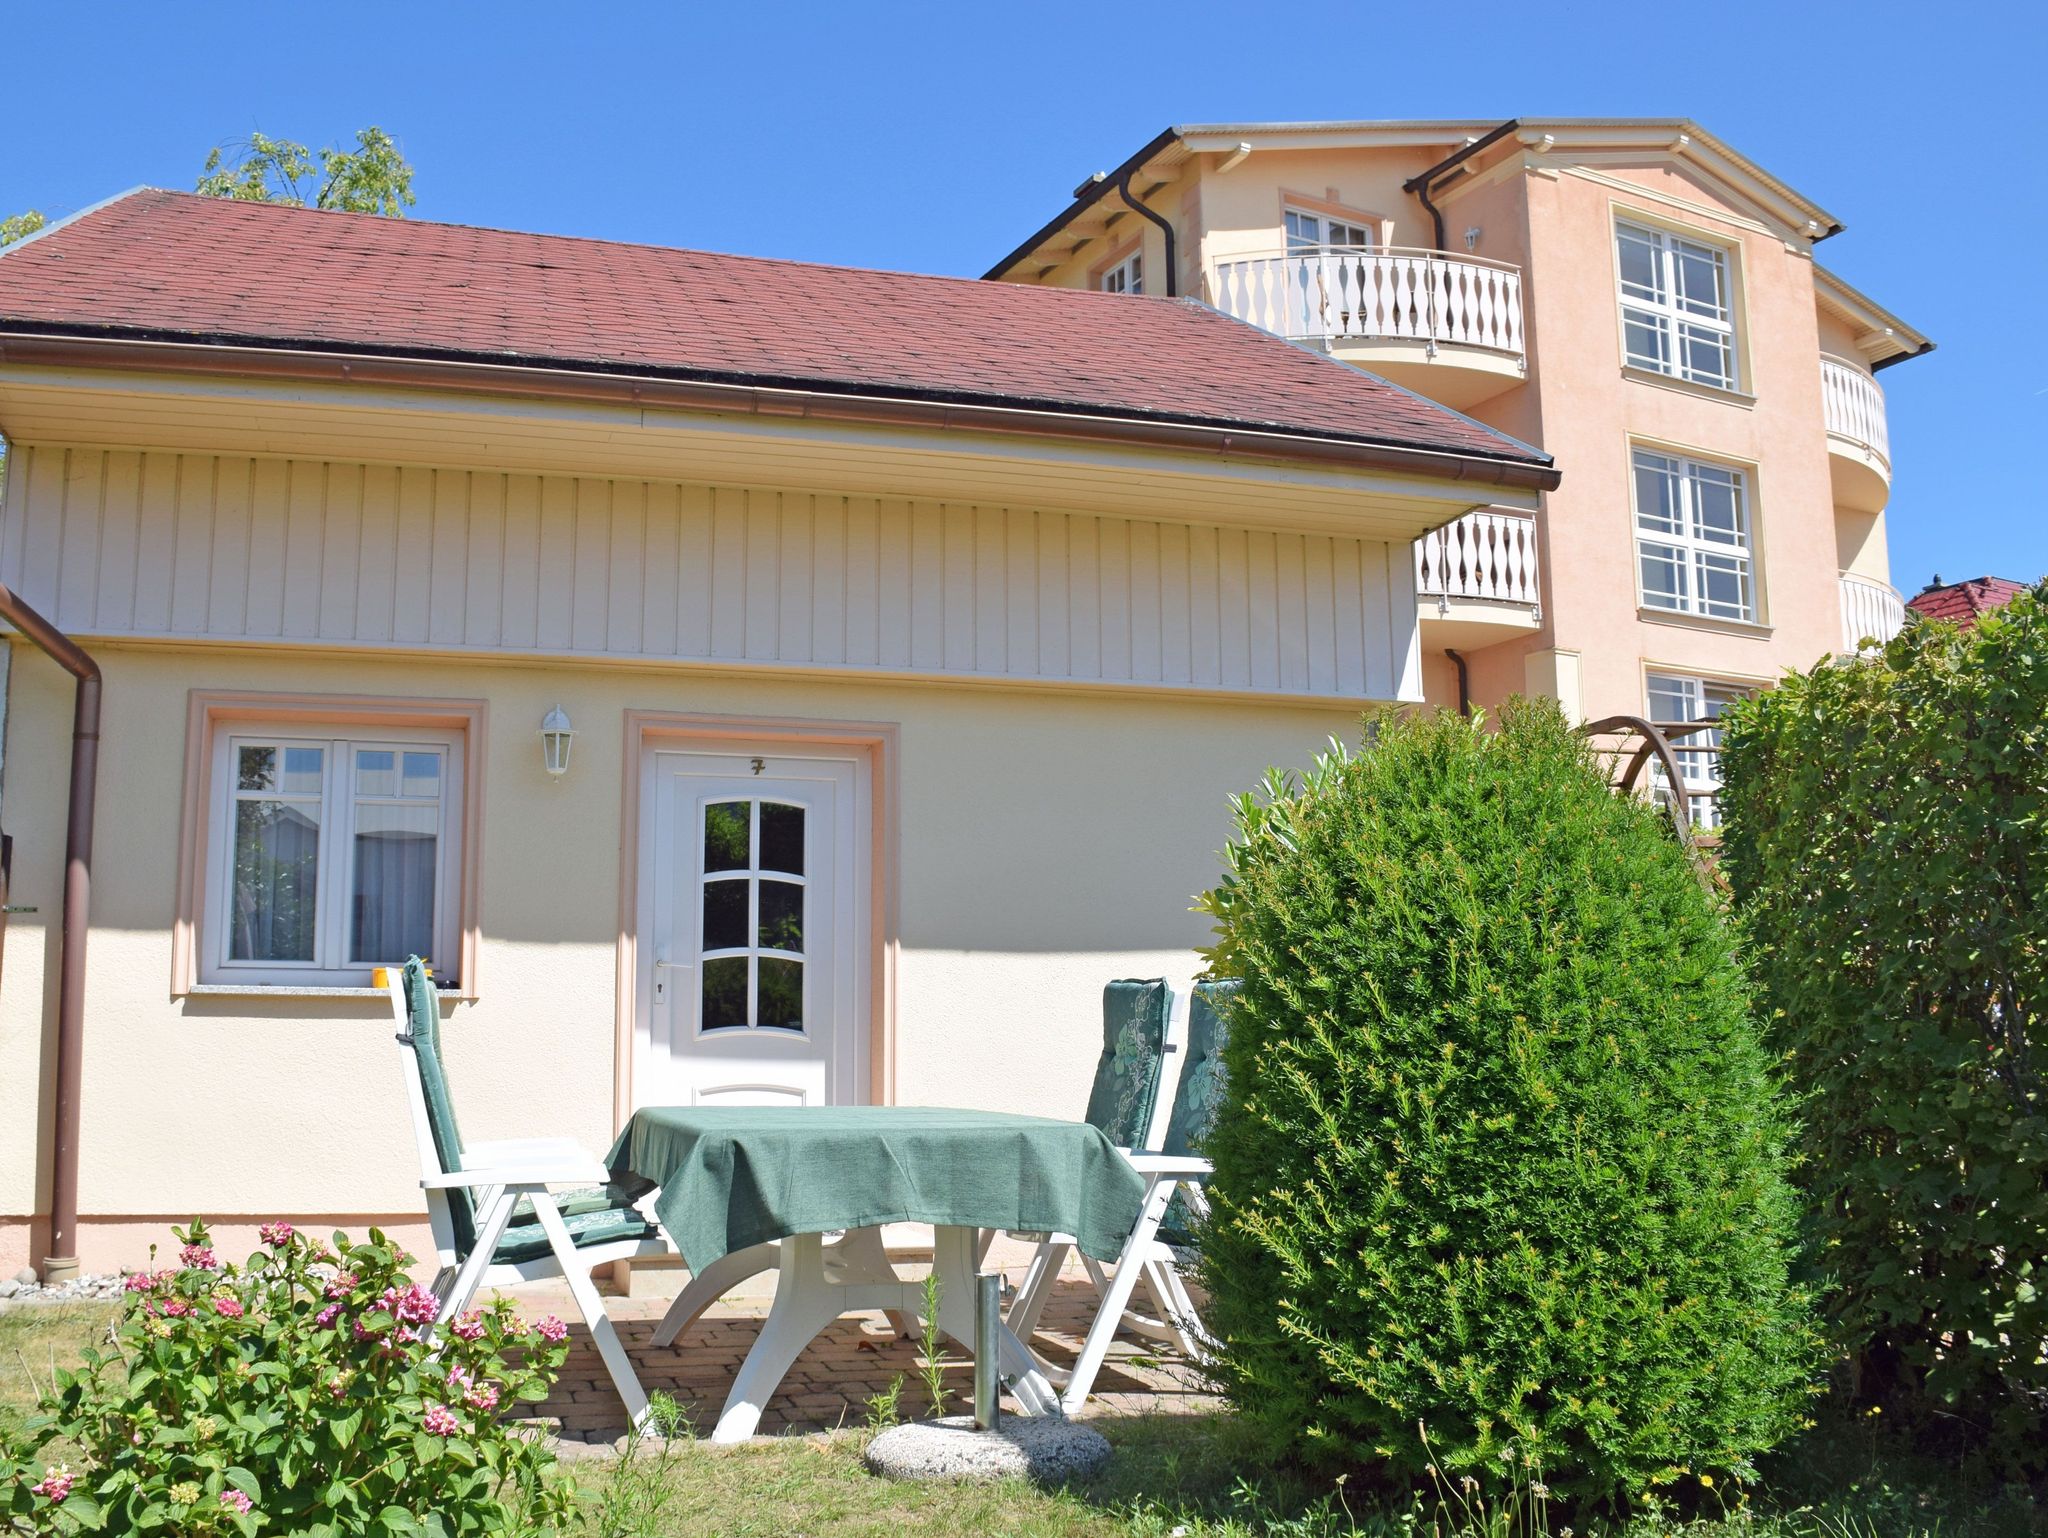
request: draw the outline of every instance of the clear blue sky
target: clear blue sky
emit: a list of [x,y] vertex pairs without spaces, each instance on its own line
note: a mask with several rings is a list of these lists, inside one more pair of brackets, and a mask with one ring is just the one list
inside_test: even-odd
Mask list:
[[1842,217],[1849,229],[1820,248],[1824,262],[1939,341],[1934,355],[1885,371],[1897,472],[1890,521],[1894,582],[1909,595],[1929,578],[2048,572],[2048,500],[2039,483],[2048,427],[2048,195],[2040,117],[2048,10],[2037,0],[1979,3],[1493,3],[1489,0],[1271,0],[1163,5],[568,4],[360,3],[330,6],[12,4],[5,5],[0,215],[34,206],[55,217],[139,183],[189,188],[209,147],[255,129],[320,145],[383,125],[418,169],[416,217],[847,263],[975,275],[1065,203],[1072,188],[1175,121],[1688,114]]

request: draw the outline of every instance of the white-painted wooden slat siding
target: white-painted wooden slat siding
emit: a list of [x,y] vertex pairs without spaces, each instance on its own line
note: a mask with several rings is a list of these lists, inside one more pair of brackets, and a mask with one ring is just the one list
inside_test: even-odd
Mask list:
[[81,636],[268,640],[441,651],[623,657],[1387,699],[1419,698],[1412,553],[1384,542],[1001,507],[619,480],[31,446],[14,451],[0,536],[0,576],[66,630]]

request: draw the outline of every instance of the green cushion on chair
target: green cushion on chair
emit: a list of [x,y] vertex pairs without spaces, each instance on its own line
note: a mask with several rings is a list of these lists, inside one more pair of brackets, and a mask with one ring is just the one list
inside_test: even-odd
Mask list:
[[1115,980],[1105,987],[1103,997],[1103,1045],[1084,1119],[1104,1133],[1118,1148],[1141,1147],[1156,1102],[1166,1037],[1168,990],[1164,980]]
[[[1189,1009],[1188,1039],[1162,1151],[1173,1157],[1200,1156],[1203,1143],[1212,1128],[1225,1086],[1221,1056],[1228,1034],[1230,1007],[1242,984],[1234,979],[1196,983]],[[1160,1239],[1172,1246],[1192,1245],[1192,1217],[1181,1191],[1177,1191],[1159,1230]]]
[[[462,1142],[449,1091],[440,1043],[441,1026],[438,993],[421,958],[414,956],[405,963],[403,975],[411,1043],[417,1060],[431,1133],[444,1172],[456,1172],[464,1167]],[[457,1186],[447,1192],[458,1258],[465,1257],[475,1245],[477,1233],[473,1192]]]
[[[606,1187],[592,1186],[557,1190],[552,1194],[564,1218],[613,1209],[619,1205],[619,1197]],[[512,1221],[513,1227],[536,1220],[530,1198],[522,1196],[515,1206]]]
[[[628,1240],[639,1241],[657,1236],[657,1227],[632,1207],[621,1207],[608,1204],[598,1209],[564,1214],[564,1223],[576,1248],[585,1249]],[[495,1265],[518,1264],[542,1257],[551,1251],[546,1233],[526,1202],[520,1204],[527,1217],[509,1226],[491,1258]]]

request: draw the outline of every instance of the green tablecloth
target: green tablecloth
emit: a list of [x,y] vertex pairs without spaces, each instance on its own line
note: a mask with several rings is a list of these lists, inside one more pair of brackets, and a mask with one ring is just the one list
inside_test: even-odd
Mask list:
[[654,1209],[693,1271],[701,1271],[726,1254],[770,1239],[901,1221],[1072,1234],[1085,1254],[1114,1261],[1137,1220],[1144,1183],[1099,1129],[1083,1123],[978,1111],[907,1107],[643,1108],[632,1117],[606,1157],[615,1182],[636,1197],[658,1186]]

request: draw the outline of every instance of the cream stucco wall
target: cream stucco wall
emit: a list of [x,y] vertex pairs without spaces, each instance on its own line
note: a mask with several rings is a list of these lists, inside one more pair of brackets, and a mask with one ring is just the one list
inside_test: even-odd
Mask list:
[[[487,701],[478,994],[453,1013],[449,1050],[466,1135],[479,1139],[562,1131],[601,1148],[615,1131],[613,1042],[625,711],[635,709],[893,723],[898,727],[896,1099],[1077,1116],[1084,1103],[1099,1033],[1097,997],[1106,978],[1190,968],[1206,927],[1188,899],[1212,880],[1227,831],[1226,799],[1271,763],[1298,764],[1354,722],[1348,709],[1116,691],[748,676],[673,667],[396,658],[302,648],[98,646],[107,679],[84,1068],[80,1248],[87,1269],[139,1262],[164,1223],[195,1215],[407,1220],[422,1211],[387,1007],[379,1000],[173,998],[171,952],[188,692],[195,688],[467,698]],[[46,1133],[70,688],[37,653],[16,650],[5,731],[7,827],[16,836],[15,899],[40,911],[12,919],[0,961],[0,1272],[32,1259],[28,1217],[47,1206]],[[580,731],[569,776],[552,783],[540,768],[536,723],[559,700]]]

